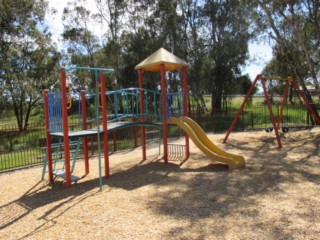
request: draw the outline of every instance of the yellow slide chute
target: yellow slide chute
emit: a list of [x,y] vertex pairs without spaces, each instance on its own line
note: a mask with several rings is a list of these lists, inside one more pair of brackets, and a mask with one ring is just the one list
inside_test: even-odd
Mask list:
[[245,161],[244,157],[237,155],[231,154],[224,151],[211,142],[201,127],[194,121],[190,118],[186,117],[182,117],[178,118],[171,117],[168,121],[169,124],[175,124],[179,126],[183,130],[187,133],[197,147],[211,159],[217,161],[227,164],[230,170],[238,169],[245,166]]

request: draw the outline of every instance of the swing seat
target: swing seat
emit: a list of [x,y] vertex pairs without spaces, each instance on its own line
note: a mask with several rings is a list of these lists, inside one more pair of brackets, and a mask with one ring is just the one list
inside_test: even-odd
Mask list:
[[265,132],[272,132],[273,131],[273,127],[267,127],[266,129],[265,127]]

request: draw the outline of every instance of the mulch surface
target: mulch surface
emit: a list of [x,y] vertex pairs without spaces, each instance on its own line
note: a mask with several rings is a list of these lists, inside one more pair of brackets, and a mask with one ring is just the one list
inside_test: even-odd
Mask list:
[[[1,195],[0,200],[0,239],[269,239],[320,239],[320,128],[315,128],[311,130],[291,131],[280,136],[284,147],[278,148],[274,134],[262,132],[250,132],[232,133],[229,138],[227,144],[221,144],[224,134],[208,134],[209,138],[220,147],[231,153],[242,155],[246,158],[246,167],[230,172],[225,165],[211,160],[190,143],[191,157],[185,160],[177,158],[164,165],[163,159],[156,159],[141,161],[141,149],[110,155],[111,178],[103,180],[103,190],[99,190],[98,159],[90,159],[90,174],[80,179],[77,183],[67,189],[61,179],[49,184],[47,177],[41,182],[41,167],[37,167],[0,174]],[[74,175],[84,175],[84,161],[78,161]],[[183,138],[176,143],[184,143]]]

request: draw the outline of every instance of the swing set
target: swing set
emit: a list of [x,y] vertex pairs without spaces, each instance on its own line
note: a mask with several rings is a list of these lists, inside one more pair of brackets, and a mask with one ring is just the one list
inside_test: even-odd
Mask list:
[[[308,102],[307,98],[304,93],[300,90],[299,86],[292,77],[284,78],[265,77],[261,75],[257,75],[255,79],[245,97],[239,109],[236,114],[234,119],[229,128],[224,139],[223,138],[223,143],[227,143],[226,142],[230,134],[233,130],[242,112],[258,81],[260,81],[262,86],[266,103],[268,107],[269,115],[272,125],[272,127],[268,129],[270,133],[273,129],[274,130],[278,145],[279,148],[283,147],[280,138],[279,131],[283,114],[283,110],[286,103],[287,96],[289,87],[291,85],[294,87],[298,94],[302,99],[307,108],[308,111],[314,119],[317,124],[320,125],[320,120],[318,115]],[[283,92],[283,97],[281,107],[279,112],[278,119],[276,119],[273,112],[269,95],[266,86],[266,80],[270,80],[285,81],[285,86]],[[286,132],[288,129],[284,127],[282,132]]]

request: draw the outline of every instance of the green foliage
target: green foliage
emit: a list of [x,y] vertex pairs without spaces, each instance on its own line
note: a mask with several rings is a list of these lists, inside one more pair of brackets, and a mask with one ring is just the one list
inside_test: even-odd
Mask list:
[[[238,94],[246,95],[249,90],[252,84],[252,83],[248,75],[243,75],[245,76],[238,77],[235,81],[234,90],[233,88],[233,93]],[[252,95],[256,94],[258,90],[257,86],[255,86],[252,92]]]
[[[59,88],[59,82],[56,68],[63,52],[64,65],[76,65],[92,67],[110,67],[116,70],[114,75],[108,78],[107,84],[108,90],[138,86],[138,77],[134,67],[161,46],[191,64],[188,70],[188,81],[189,89],[200,107],[211,105],[212,111],[225,110],[229,94],[245,94],[250,84],[249,76],[242,76],[241,70],[248,59],[248,42],[254,40],[260,41],[260,36],[269,37],[273,49],[274,57],[266,67],[263,74],[280,77],[294,76],[307,93],[304,82],[310,81],[318,90],[319,56],[319,16],[316,1],[307,0],[295,1],[254,0],[250,1],[209,1],[187,0],[162,1],[158,0],[127,1],[121,0],[94,0],[99,12],[94,13],[85,8],[85,0],[72,2],[64,10],[63,17],[64,31],[62,35],[64,43],[67,48],[58,53],[56,47],[52,43],[48,27],[43,24],[48,7],[47,2],[39,0],[22,0],[17,2],[7,1],[0,1],[0,111],[12,110],[21,130],[26,127],[32,110],[41,100],[40,91],[45,88]],[[95,91],[94,84],[95,76],[93,72],[78,71],[70,74],[73,89],[76,93],[83,89],[90,93]],[[170,91],[180,90],[179,71],[167,74],[168,83]],[[145,88],[156,89],[159,83],[159,74],[145,73]],[[90,26],[100,24],[104,26],[101,39],[94,35]],[[268,86],[278,93],[282,91],[281,83]],[[203,94],[211,94],[211,104],[205,104]]]
[[210,36],[206,39],[208,47],[208,54],[213,61],[212,68],[213,69],[208,72],[207,85],[212,96],[212,108],[218,111],[222,109],[222,100],[230,93],[236,79],[240,73],[240,66],[244,64],[248,57],[248,42],[251,37],[251,35],[248,29],[250,22],[245,11],[248,9],[238,1],[234,1],[207,1],[203,8],[203,14],[208,24],[206,28]]
[[[64,41],[68,47],[65,57],[69,64],[88,67],[106,67],[102,64],[99,64],[101,47],[99,41],[98,37],[93,34],[87,26],[94,20],[93,14],[81,5],[81,2],[75,2],[64,9],[62,19],[64,22],[64,31],[62,35]],[[77,92],[84,90],[89,93],[95,92],[95,79],[96,77],[94,72],[86,71],[78,71],[71,73],[73,86],[73,90]]]
[[20,130],[26,129],[29,121],[30,113],[42,97],[41,92],[44,88],[48,88],[54,81],[55,74],[53,72],[59,60],[59,55],[55,48],[51,42],[51,35],[47,32],[47,28],[41,24],[44,19],[47,6],[47,2],[36,0],[23,0],[18,2],[6,1],[0,1],[1,16],[0,21],[0,63],[1,75],[0,94],[6,99],[6,103],[12,108],[14,113]]
[[253,11],[251,16],[254,20],[257,32],[263,35],[268,35],[269,39],[273,40],[274,47],[273,48],[274,57],[265,69],[265,73],[282,77],[293,76],[302,86],[309,100],[312,101],[311,97],[305,86],[305,81],[311,78],[320,98],[320,91],[318,77],[320,69],[319,60],[320,56],[319,51],[320,42],[319,37],[320,32],[319,23],[319,5],[318,1],[309,0],[295,1],[279,1],[269,0],[267,1],[256,0],[252,1],[246,1],[247,4],[253,4],[253,7],[260,11]]

